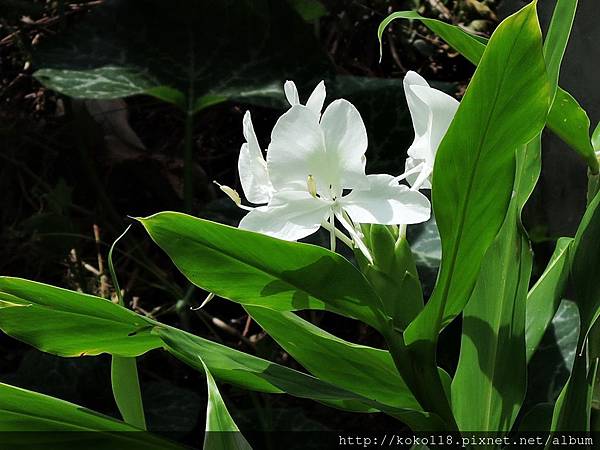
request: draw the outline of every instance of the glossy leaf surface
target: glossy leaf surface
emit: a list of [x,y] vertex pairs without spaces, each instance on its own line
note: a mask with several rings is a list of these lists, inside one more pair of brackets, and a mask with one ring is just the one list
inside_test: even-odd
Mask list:
[[161,341],[151,334],[152,322],[133,312],[101,298],[44,284],[17,278],[0,277],[0,327],[4,332],[41,350],[61,356],[97,355],[101,353],[109,353],[119,356],[137,356],[150,350],[161,346]]
[[330,311],[360,320],[376,328],[380,327],[383,320],[380,301],[360,272],[341,256],[317,246],[286,241],[173,212],[164,212],[140,220],[152,238],[169,256],[182,273],[194,284],[218,295],[244,305],[254,305],[280,311],[290,311],[306,309],[318,309]]

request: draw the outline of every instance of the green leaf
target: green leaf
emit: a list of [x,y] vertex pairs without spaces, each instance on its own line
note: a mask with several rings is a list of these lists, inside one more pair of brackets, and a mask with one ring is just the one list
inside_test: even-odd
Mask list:
[[[571,95],[559,87],[556,92],[547,120],[547,126],[584,159],[593,173],[598,173],[598,162],[595,156],[590,142],[589,119],[585,112]],[[433,19],[423,17],[412,11],[394,12],[380,24],[378,32],[380,47],[383,33],[386,27],[395,19],[412,19],[419,20],[432,31],[446,41],[449,45],[468,59],[473,64],[477,65],[482,57],[487,43],[486,39],[470,34],[462,28]],[[552,35],[548,37],[556,44],[566,41],[564,33],[570,19],[570,13],[565,17],[561,18],[561,23],[556,23]],[[557,51],[548,56],[553,68],[560,65],[559,56],[561,52]],[[558,5],[567,9],[576,5]],[[565,4],[571,0],[560,0]]]
[[586,112],[572,96],[564,90],[558,89],[551,109],[547,119],[547,126],[562,140],[578,153],[586,162],[592,173],[598,173],[598,162],[591,143],[590,136],[590,120]]
[[411,426],[416,430],[442,430],[442,424],[436,416],[422,411],[391,407],[385,404],[302,373],[257,357],[246,354],[169,327],[156,327],[155,333],[163,339],[169,352],[182,361],[198,370],[202,370],[202,360],[216,377],[224,381],[243,388],[275,394],[285,393],[302,398],[308,398],[341,409],[357,412],[384,412]]
[[[565,263],[568,255],[568,249],[571,239],[561,238],[557,243],[555,251],[545,271],[529,293],[527,300],[526,329],[526,344],[527,360],[528,362],[543,336],[549,323],[556,312],[561,299],[567,272]],[[543,48],[547,71],[552,91],[551,97],[553,102],[557,91],[561,65],[568,41],[577,7],[577,0],[558,0],[552,18]],[[536,178],[536,182],[539,175],[539,166]],[[541,141],[537,140],[538,144],[541,147]]]
[[574,292],[572,300],[576,302],[580,310],[582,338],[586,337],[589,331],[600,314],[600,284],[597,278],[597,268],[600,264],[600,195],[597,194],[589,205],[581,221],[574,240],[570,254],[571,258],[571,282]]
[[[126,422],[145,430],[146,424],[135,356],[132,358],[126,358],[119,356],[113,356],[111,362],[111,382],[114,399],[123,418]],[[123,295],[121,291],[113,261],[113,253],[117,244],[128,232],[132,225],[130,224],[120,236],[114,241],[110,247],[107,260],[109,271],[114,289],[120,306],[124,307]]]
[[551,321],[536,351],[528,364],[528,386],[526,403],[549,402],[553,405],[568,379],[572,369],[574,360],[577,353],[580,322],[578,308],[574,302],[567,300],[563,300]]
[[[100,298],[25,280],[12,278],[0,278],[0,328],[9,335],[28,343],[45,352],[66,356],[96,355],[104,352],[118,356],[136,356],[152,349],[166,347],[172,354],[198,370],[202,370],[200,356],[214,375],[223,380],[248,389],[272,393],[289,393],[300,397],[313,399],[343,409],[366,412],[375,410],[370,400],[322,382],[315,378],[270,362],[203,339],[138,315],[116,304]],[[122,384],[119,389],[127,390],[127,384]]]
[[[504,221],[511,197],[515,173],[515,150],[530,141],[542,130],[550,103],[548,82],[542,52],[541,33],[533,3],[501,23],[493,35],[453,120],[437,152],[433,175],[432,202],[442,242],[442,262],[434,292],[425,307],[404,333],[405,342],[419,367],[420,399],[425,396],[430,399],[426,408],[438,412],[450,426],[455,421],[439,381],[435,358],[438,331],[462,311],[473,289],[482,260]],[[494,179],[494,189],[489,189],[489,181]],[[513,99],[518,95],[520,100],[517,105]]]
[[420,410],[420,406],[398,373],[388,351],[348,342],[331,334],[290,312],[278,312],[258,307],[245,307],[253,319],[289,354],[317,378],[392,407]]
[[327,14],[327,10],[321,1],[317,0],[287,0],[288,2],[301,17],[307,22],[315,22],[322,17]]
[[[184,110],[192,112],[229,99],[283,102],[282,81],[288,78],[310,77],[313,73],[326,72],[328,67],[310,27],[291,9],[287,2],[262,0],[209,0],[200,2],[147,0],[142,7],[125,0],[113,0],[96,7],[66,34],[43,45],[34,57],[37,68],[36,78],[49,88],[73,97],[108,99],[140,94],[147,94],[177,105]],[[298,64],[299,54],[303,54],[303,64]]]
[[[0,432],[2,432],[2,444],[5,448],[30,450],[34,448],[70,448],[79,442],[80,448],[92,449],[123,448],[141,450],[152,449],[171,450],[183,448],[132,426],[74,404],[34,392],[0,383]],[[95,436],[90,440],[91,431]],[[87,436],[81,432],[90,432]],[[79,432],[74,434],[67,432]]]
[[573,22],[577,8],[578,0],[557,0],[545,40],[544,45],[544,55],[547,67],[549,79],[553,90],[552,99],[558,88],[558,83],[561,65],[570,35]]
[[543,337],[557,310],[564,291],[569,271],[568,256],[573,239],[563,237],[558,239],[554,252],[545,270],[535,284],[528,293],[526,305],[526,344],[527,362],[531,359]]
[[251,450],[252,448],[241,433],[227,409],[216,384],[208,368],[204,365],[207,382],[208,398],[205,429],[204,450],[220,450],[224,449],[239,450]]
[[146,429],[146,424],[141,395],[136,362],[135,358],[117,356],[113,356],[111,363],[111,381],[114,397],[124,421],[141,429]]
[[442,38],[451,46],[474,64],[478,64],[484,52],[487,39],[475,35],[471,35],[462,28],[445,23],[438,20],[424,17],[419,14],[415,11],[399,11],[391,14],[381,22],[378,28],[378,37],[380,45],[380,56],[382,56],[382,41],[383,33],[389,24],[397,19],[402,19],[419,20],[433,32]]
[[[311,399],[336,408],[356,412],[384,412],[411,426],[416,430],[442,430],[442,424],[435,415],[416,410],[392,407],[367,397],[311,376],[260,358],[237,351],[171,327],[159,326],[154,331],[164,342],[167,350],[174,356],[199,371],[203,370],[202,361],[216,378],[242,388],[263,392],[277,394],[286,393],[297,397]],[[276,314],[273,310],[268,312]]]
[[154,333],[163,340],[166,350],[180,360],[199,371],[203,371],[203,362],[207,366],[213,375],[220,380],[245,389],[274,394],[286,393],[297,397],[315,400],[337,408],[359,412],[375,412],[374,406],[370,405],[368,399],[319,380],[311,376],[261,358],[244,353],[171,327],[160,325],[155,328]]
[[[504,221],[513,186],[516,148],[528,142],[540,132],[543,127],[549,104],[549,89],[542,52],[540,31],[534,3],[506,20],[497,28],[469,86],[452,123],[438,150],[433,177],[433,205],[442,243],[443,260],[434,293],[422,312],[406,331],[407,342],[415,342],[421,339],[434,339],[440,327],[446,324],[460,312],[466,303],[473,288],[482,258]],[[517,105],[513,100],[518,92],[520,101]],[[490,179],[494,179],[494,189],[489,189]]]
[[23,341],[43,351],[61,356],[97,355],[101,353],[108,353],[119,356],[138,356],[150,350],[162,346],[160,340],[149,333],[153,322],[133,312],[101,298],[19,278],[0,277],[0,329],[10,336]]
[[594,151],[600,151],[600,122],[599,122],[593,132],[591,140]]
[[590,432],[590,421],[591,405],[594,381],[598,366],[598,360],[592,361],[589,367],[586,362],[587,357],[585,353],[576,357],[573,369],[570,377],[560,394],[556,402],[552,418],[551,431],[560,432]]
[[[541,169],[541,143],[539,136],[528,144],[518,149],[514,191],[507,215],[500,231],[485,255],[475,287],[463,314],[463,329],[458,367],[452,385],[453,410],[461,430],[508,432],[512,427],[525,397],[527,382],[525,340],[525,303],[533,262],[531,249],[521,222],[521,211],[536,185]],[[472,415],[473,408],[481,413]]]
[[377,329],[385,320],[381,312],[381,302],[358,270],[343,257],[317,246],[284,241],[264,235],[235,228],[179,213],[163,212],[140,220],[152,238],[169,256],[181,272],[194,284],[208,291],[241,304],[261,306],[280,311],[311,309],[327,310],[363,321]]
[[[404,381],[399,375],[389,352],[345,341],[323,330],[290,312],[278,312],[258,307],[245,307],[253,319],[289,354],[315,376],[322,380],[375,401],[379,409],[401,420],[415,431],[442,430],[444,426],[437,415],[424,413]],[[441,373],[442,377],[450,379],[445,373]]]

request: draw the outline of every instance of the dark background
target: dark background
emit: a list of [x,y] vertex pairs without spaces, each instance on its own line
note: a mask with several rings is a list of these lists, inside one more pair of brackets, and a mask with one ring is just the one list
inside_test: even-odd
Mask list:
[[[163,210],[183,210],[182,175],[183,115],[175,106],[144,95],[109,101],[74,100],[43,88],[31,75],[40,67],[42,49],[70,43],[78,26],[97,13],[103,2],[9,1],[0,1],[0,274],[27,278],[109,297],[113,287],[98,274],[100,258],[105,266],[108,247],[129,223],[127,216],[144,216]],[[318,17],[300,17],[312,1],[290,0],[289,17],[283,19],[300,23],[308,38],[295,46],[301,99],[305,99],[319,79],[327,79],[328,101],[343,96],[357,104],[369,131],[368,170],[396,174],[402,172],[405,152],[414,137],[400,82],[407,70],[416,70],[438,87],[460,97],[474,68],[418,23],[396,21],[385,34],[382,63],[378,62],[377,26],[390,12],[416,8],[424,15],[450,21],[488,37],[500,19],[526,3],[521,1],[385,0],[323,1]],[[201,303],[206,293],[189,289],[188,284],[138,226],[121,242],[115,261],[127,304],[138,312],[239,349],[298,368],[236,305],[218,298],[198,312],[189,309]],[[245,111],[250,108],[261,145],[266,147],[272,126],[283,110],[277,103],[228,101],[199,112],[193,130],[194,214],[234,225],[242,215],[211,183],[212,179],[237,187],[237,157],[242,140],[241,120]],[[65,359],[43,354],[3,335],[0,339],[0,380],[74,402],[119,417],[110,390],[109,357]],[[554,136],[545,135],[542,178],[524,216],[536,254],[535,276],[544,268],[557,237],[573,235],[585,205],[586,166]],[[205,389],[204,377],[159,350],[139,358],[141,382],[150,429],[196,445],[204,429]],[[387,416],[350,414],[286,396],[269,396],[221,386],[222,393],[241,430],[384,430],[399,427]],[[561,77],[561,85],[579,100],[595,124],[600,117],[600,89],[596,82],[600,34],[594,20],[594,1],[582,0]],[[368,328],[323,312],[309,316],[327,330],[353,342],[382,346],[380,339]],[[457,356],[460,323],[456,323],[444,332],[439,363],[452,372]],[[540,1],[540,19],[547,25],[555,1]],[[429,286],[435,278],[435,263],[420,268]],[[169,33],[169,24],[154,16],[155,33]],[[114,31],[109,27],[98,32],[99,41]],[[217,36],[223,40],[240,39],[234,34]],[[324,237],[317,235],[312,242],[320,243]],[[265,64],[265,74],[274,69]],[[136,29],[128,31],[135,40]]]

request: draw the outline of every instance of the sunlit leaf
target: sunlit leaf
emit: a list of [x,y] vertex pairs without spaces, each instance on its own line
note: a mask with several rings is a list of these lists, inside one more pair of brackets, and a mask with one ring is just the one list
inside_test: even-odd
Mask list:
[[0,277],[0,329],[9,335],[25,342],[41,350],[61,356],[96,355],[102,353],[109,353],[119,356],[137,356],[162,345],[160,340],[149,333],[153,323],[137,314],[101,298],[19,278]]
[[361,320],[376,328],[380,327],[383,320],[380,301],[360,272],[345,259],[337,254],[316,246],[286,241],[173,212],[163,212],[140,220],[152,238],[169,256],[182,273],[193,283],[208,291],[241,304],[261,306],[280,311],[290,311],[306,309],[320,309],[334,312]]
[[214,380],[209,370],[205,364],[204,368],[207,381],[208,397],[205,429],[204,450],[219,450],[223,449],[240,450],[251,450],[252,448],[241,433],[230,414]]
[[[499,230],[507,210],[513,187],[516,148],[525,144],[537,135],[543,127],[549,104],[549,87],[544,60],[542,56],[541,35],[534,6],[528,6],[502,23],[495,32],[470,84],[451,125],[438,150],[433,178],[433,205],[442,242],[443,259],[436,288],[424,310],[406,332],[408,342],[414,342],[426,336],[433,337],[438,333],[436,327],[445,325],[462,310],[473,288],[483,255]],[[520,103],[513,102],[515,92],[519,93]],[[490,179],[494,179],[494,189],[489,189]]]
[[[460,430],[508,432],[513,425],[525,396],[527,382],[525,340],[525,302],[531,274],[533,259],[529,243],[520,225],[520,214],[525,202],[531,193],[540,172],[541,162],[540,146],[538,139],[534,144],[517,149],[517,166],[514,190],[516,194],[512,199],[504,223],[497,236],[485,255],[477,281],[469,302],[463,312],[463,329],[459,362],[452,386],[453,407]],[[480,413],[473,414],[474,409]]]
[[[512,194],[515,174],[515,150],[529,142],[542,130],[550,103],[550,92],[542,50],[541,35],[534,3],[502,22],[493,34],[450,127],[438,149],[433,175],[432,202],[441,238],[443,259],[434,292],[423,310],[405,331],[404,338],[413,356],[419,360],[421,385],[425,395],[432,396],[432,407],[447,404],[438,376],[435,360],[435,347],[439,330],[461,312],[472,292],[482,260],[504,221]],[[451,424],[454,418],[447,409],[442,415]],[[494,180],[494,189],[490,189],[490,180]],[[514,102],[515,95],[519,97],[519,103]]]
[[[559,87],[556,92],[556,96],[547,118],[547,126],[584,159],[594,173],[598,172],[598,162],[595,157],[590,141],[589,119],[586,113],[571,95]],[[487,43],[487,39],[469,33],[460,27],[434,19],[424,17],[413,11],[403,11],[390,14],[379,26],[378,34],[381,45],[382,36],[385,29],[391,22],[397,19],[411,19],[418,20],[443,39],[452,47],[468,59],[472,63],[477,65],[482,57]],[[555,27],[558,36],[561,28],[566,27],[572,18],[569,13],[561,25]],[[561,55],[559,51],[555,56],[560,56],[560,58],[549,58],[553,64],[560,64]],[[563,1],[562,3],[572,3],[565,8],[572,8],[575,2]],[[557,38],[558,42],[567,40]]]

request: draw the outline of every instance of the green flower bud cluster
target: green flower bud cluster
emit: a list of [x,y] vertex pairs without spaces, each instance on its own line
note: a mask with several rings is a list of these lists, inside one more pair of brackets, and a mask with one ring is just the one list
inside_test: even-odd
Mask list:
[[400,232],[399,227],[374,224],[362,224],[361,228],[365,243],[369,249],[373,258],[372,265],[368,262],[361,252],[355,252],[359,268],[381,299],[383,304],[385,314],[391,318],[394,328],[402,332],[424,306],[423,296],[412,252],[404,233]]

